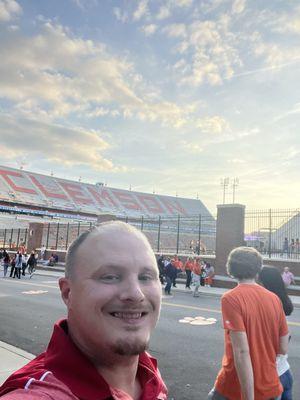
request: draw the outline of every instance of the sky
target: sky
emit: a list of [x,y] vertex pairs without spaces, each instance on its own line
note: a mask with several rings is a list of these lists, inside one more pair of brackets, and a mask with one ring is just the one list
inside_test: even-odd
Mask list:
[[262,208],[300,208],[300,132],[300,3],[292,0],[275,0],[267,2],[248,0],[34,0],[0,0],[0,164],[45,174],[92,183],[102,182],[112,187],[191,198],[199,197],[213,213],[223,200],[222,178],[230,178],[224,202],[232,203],[232,181],[238,179],[234,201],[246,205],[247,209]]

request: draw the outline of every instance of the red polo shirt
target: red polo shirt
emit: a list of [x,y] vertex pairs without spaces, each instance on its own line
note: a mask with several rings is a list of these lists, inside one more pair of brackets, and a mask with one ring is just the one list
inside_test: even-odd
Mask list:
[[[55,324],[53,333],[49,344],[47,350],[9,377],[0,389],[0,396],[4,395],[3,399],[19,400],[24,399],[44,399],[67,400],[106,400],[110,399],[119,400],[127,400],[132,399],[127,394],[115,388],[110,387],[103,377],[99,374],[94,366],[74,344],[67,333],[68,329],[66,320],[62,320]],[[139,358],[138,370],[137,375],[143,390],[140,400],[167,400],[167,390],[158,370],[156,360],[146,353],[142,353]]]

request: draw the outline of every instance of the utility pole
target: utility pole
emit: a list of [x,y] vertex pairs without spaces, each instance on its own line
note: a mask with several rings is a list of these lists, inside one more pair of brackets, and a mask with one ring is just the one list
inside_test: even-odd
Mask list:
[[227,176],[226,178],[222,178],[221,181],[221,185],[223,189],[223,204],[225,204],[225,202],[226,190],[229,184],[229,179]]

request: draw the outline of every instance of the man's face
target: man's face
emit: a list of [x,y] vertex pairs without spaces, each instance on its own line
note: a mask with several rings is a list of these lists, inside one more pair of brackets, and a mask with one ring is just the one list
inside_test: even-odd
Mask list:
[[284,269],[284,273],[285,271],[286,273],[289,272],[289,268],[287,267],[285,267]]
[[134,355],[143,352],[148,344],[151,332],[155,326],[159,316],[161,300],[161,288],[158,277],[158,271],[156,261],[150,246],[135,234],[122,231],[115,227],[101,233],[92,233],[79,248],[77,254],[77,260],[73,279],[62,279],[60,284],[64,301],[68,308],[68,324],[71,336],[79,348],[91,358],[98,358],[104,354]]

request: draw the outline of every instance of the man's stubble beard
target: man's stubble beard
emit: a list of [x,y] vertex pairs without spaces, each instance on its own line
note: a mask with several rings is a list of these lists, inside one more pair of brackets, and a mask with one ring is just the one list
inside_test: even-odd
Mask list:
[[134,356],[142,354],[143,352],[147,350],[149,346],[149,342],[145,341],[136,341],[132,343],[128,341],[120,339],[112,346],[112,349],[115,354],[123,356]]

